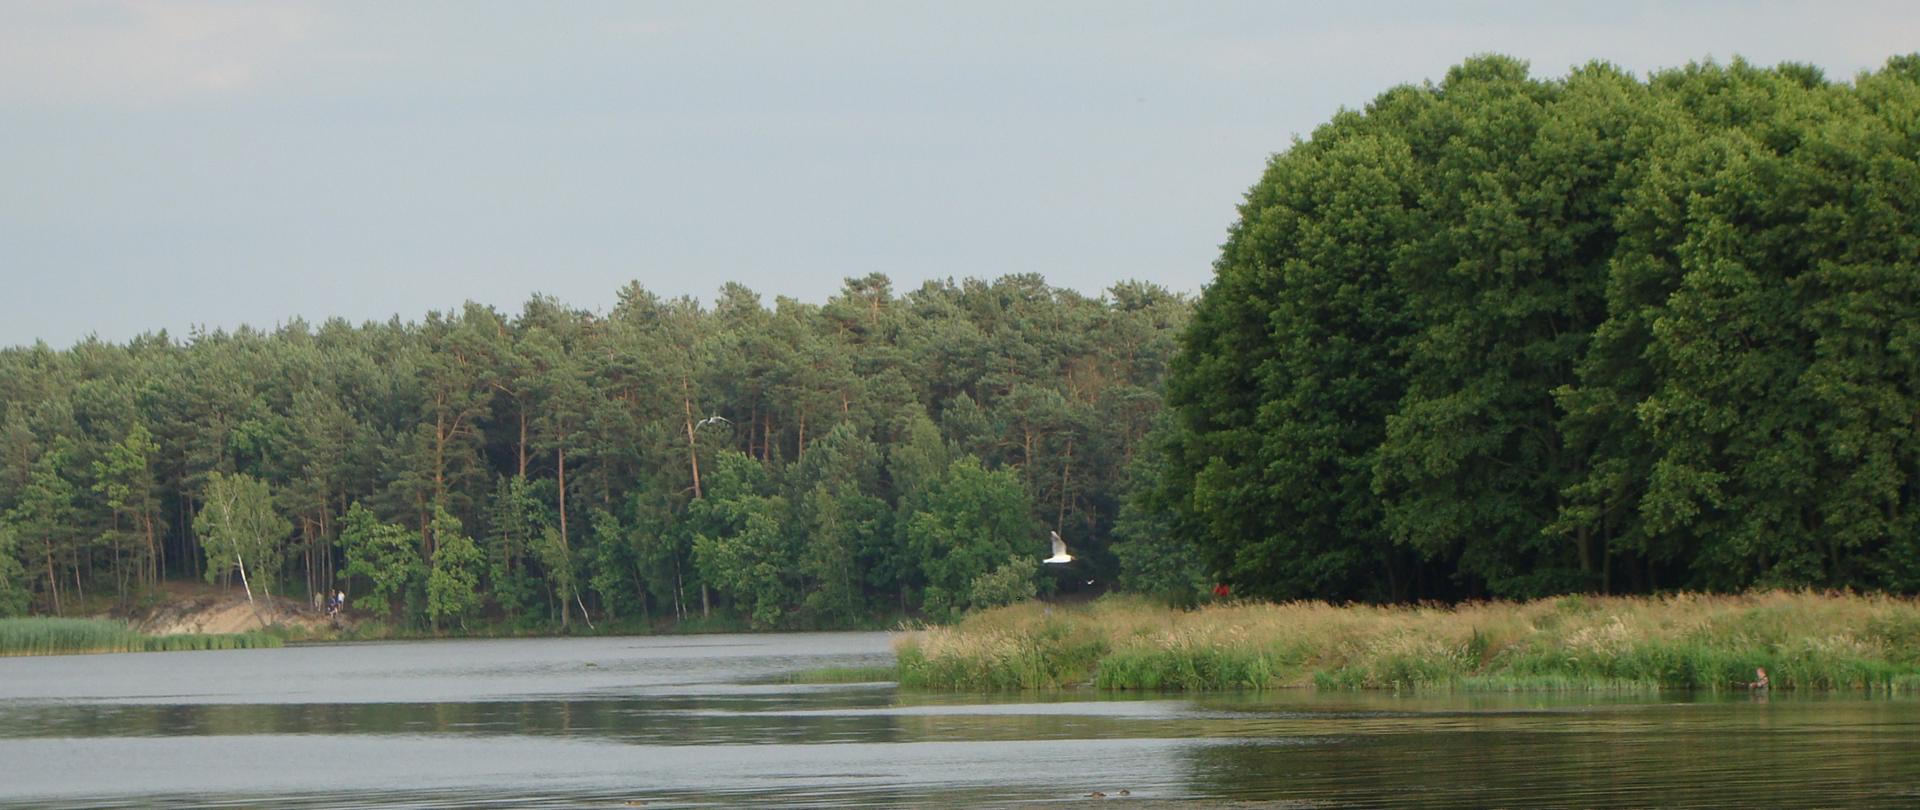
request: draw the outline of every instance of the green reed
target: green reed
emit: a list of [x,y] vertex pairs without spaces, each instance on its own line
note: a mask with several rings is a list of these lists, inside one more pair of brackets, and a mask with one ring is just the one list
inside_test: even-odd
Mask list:
[[265,633],[217,634],[191,634],[160,636],[147,636],[136,631],[123,622],[101,619],[34,617],[0,619],[0,656],[50,655],[90,653],[241,649],[282,646],[281,638]]

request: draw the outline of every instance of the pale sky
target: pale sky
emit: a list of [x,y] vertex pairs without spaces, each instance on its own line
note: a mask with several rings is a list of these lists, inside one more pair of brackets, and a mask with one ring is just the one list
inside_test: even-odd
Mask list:
[[590,309],[607,309],[624,282],[708,299],[729,279],[764,293],[821,302],[847,277],[882,271],[904,292],[926,279],[1034,272],[1090,295],[1127,278],[1198,292],[1242,196],[1270,157],[1344,107],[1356,109],[1392,85],[1433,80],[1470,55],[1495,51],[1528,60],[1539,77],[1598,59],[1641,73],[1706,59],[1812,63],[1843,80],[1920,47],[1920,3],[1910,2],[1541,2],[784,2],[780,3],[0,2],[0,343],[69,345],[89,333],[118,342],[148,330],[275,325],[291,318],[416,319],[470,299],[513,312],[535,291]]

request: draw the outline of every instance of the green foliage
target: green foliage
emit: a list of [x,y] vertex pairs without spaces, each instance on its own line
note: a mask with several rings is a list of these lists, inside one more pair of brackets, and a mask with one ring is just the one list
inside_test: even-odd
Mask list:
[[1036,555],[1045,541],[1032,512],[1032,506],[1024,488],[1010,470],[988,471],[973,456],[963,456],[950,464],[941,478],[929,485],[925,510],[909,518],[906,535],[908,551],[920,560],[922,577],[926,584],[925,610],[937,619],[951,618],[974,601],[972,590],[975,581],[1011,557]]
[[394,619],[401,619],[404,606],[420,585],[425,573],[418,547],[419,537],[403,526],[380,521],[371,510],[355,502],[349,511],[338,541],[347,563],[341,574],[347,577],[363,577],[370,585],[370,592],[355,599],[356,607],[385,610]]
[[862,611],[861,551],[884,546],[888,538],[889,511],[887,503],[870,493],[878,488],[880,450],[848,422],[842,422],[824,437],[795,468],[797,523],[802,538],[798,564],[804,580],[805,595],[800,606],[801,622],[813,626],[846,626],[857,620]]
[[5,522],[14,529],[14,548],[19,553],[23,569],[38,575],[44,570],[44,605],[52,614],[61,612],[59,579],[50,573],[64,560],[69,560],[76,555],[78,534],[73,530],[76,490],[59,471],[66,467],[71,454],[70,443],[56,440],[51,448],[39,454],[23,472],[12,506],[5,514]]
[[[11,574],[34,612],[58,613],[110,593],[125,603],[161,579],[239,569],[262,585],[313,592],[345,588],[401,632],[458,619],[530,632],[579,620],[793,628],[868,626],[921,610],[925,573],[906,532],[956,455],[969,454],[1020,490],[1025,532],[941,588],[967,606],[969,583],[1013,554],[1046,556],[1033,525],[1060,527],[1093,575],[1110,581],[1115,558],[1108,546],[1126,483],[1123,471],[1144,440],[1189,299],[1144,282],[1128,282],[1091,297],[1028,275],[931,282],[906,291],[873,274],[852,280],[823,303],[769,300],[733,283],[705,303],[625,286],[612,307],[576,307],[542,296],[509,313],[473,303],[411,321],[290,323],[274,328],[145,335],[118,346],[90,339],[63,351],[43,346],[0,348],[0,520],[14,528]],[[239,552],[222,532],[182,531],[238,477],[265,484],[271,511],[289,523]],[[467,588],[440,565],[436,510],[459,522],[483,553],[476,607],[452,596]]]
[[564,626],[568,614],[573,610],[573,603],[580,598],[580,569],[578,556],[557,526],[547,526],[533,543],[532,551],[546,577],[546,583],[551,597],[558,603],[556,607]]
[[788,508],[785,498],[765,494],[772,485],[761,466],[742,453],[721,452],[707,479],[706,496],[689,506],[689,517],[695,528],[693,555],[702,577],[745,608],[756,628],[781,627],[801,598],[798,546],[786,523]]
[[1915,590],[1920,584],[1915,546],[1920,438],[1913,428],[1920,355],[1911,324],[1920,321],[1920,230],[1913,215],[1920,149],[1912,128],[1920,93],[1908,56],[1847,86],[1796,66],[1694,65],[1641,80],[1599,63],[1544,81],[1511,58],[1486,56],[1458,65],[1438,84],[1390,89],[1361,111],[1343,113],[1274,159],[1247,197],[1171,371],[1159,452],[1139,458],[1126,569],[1174,578],[1159,565],[1178,556],[1150,540],[1163,533],[1190,538],[1209,572],[1259,596],[1383,599],[1535,596],[1568,592],[1799,585]]
[[150,462],[159,449],[146,425],[135,422],[123,441],[105,446],[104,457],[92,462],[93,479],[92,492],[102,497],[112,518],[101,542],[121,562],[117,587],[125,594],[128,574],[150,583],[157,579],[155,542],[160,529],[156,519],[159,506],[155,498],[156,485]]
[[437,506],[431,526],[435,547],[426,584],[426,610],[429,618],[437,628],[441,621],[450,619],[459,622],[464,628],[466,620],[480,605],[479,581],[483,563],[482,555],[472,539],[465,534],[459,520]]
[[1037,595],[1037,579],[1041,563],[1032,556],[1015,555],[997,567],[974,578],[968,585],[969,609],[977,610],[1003,606],[1032,599]]
[[526,615],[538,593],[541,581],[532,573],[533,549],[543,530],[538,501],[534,498],[525,477],[500,478],[491,502],[490,527],[485,550],[490,593],[507,620],[513,623]]
[[[194,521],[194,529],[207,553],[206,581],[213,582],[221,575],[236,569],[245,577],[255,578],[270,595],[272,582],[281,561],[282,541],[291,531],[291,523],[275,511],[271,490],[267,483],[243,474],[225,475],[216,472],[210,475],[200,511]],[[251,574],[248,569],[248,560],[252,560]]]
[[27,612],[30,599],[26,572],[18,559],[19,534],[13,527],[0,519],[0,618],[22,616]]
[[1141,456],[1136,459],[1132,471],[1147,484],[1130,486],[1130,496],[1120,508],[1114,531],[1117,539],[1113,547],[1119,566],[1118,585],[1128,592],[1154,595],[1175,603],[1189,603],[1202,597],[1208,588],[1205,569],[1192,544],[1175,524],[1181,511],[1168,501],[1167,459],[1161,445],[1169,432],[1169,426],[1163,421]]

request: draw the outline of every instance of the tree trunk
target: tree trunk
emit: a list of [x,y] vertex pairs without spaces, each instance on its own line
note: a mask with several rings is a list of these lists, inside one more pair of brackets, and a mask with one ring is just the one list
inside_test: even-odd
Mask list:
[[[560,539],[564,563],[571,569],[571,558],[567,524],[568,520],[565,456],[563,447],[556,449]],[[569,616],[570,610],[565,601],[565,593],[558,594],[563,628],[570,626]],[[568,579],[571,580],[573,573],[570,569]],[[574,589],[577,599],[577,585]]]
[[277,619],[277,612],[275,604],[272,600],[271,587],[271,572],[269,572],[268,578],[263,581],[263,592],[267,609],[268,619],[270,623]]
[[694,498],[699,500],[702,496],[701,482],[698,462],[693,410],[691,406],[690,379],[683,373],[683,406],[685,413],[685,423],[686,433],[689,445],[689,452]]
[[[325,580],[329,589],[338,590],[338,581],[337,560],[330,544],[325,553],[326,569],[327,573]],[[327,512],[323,511],[322,517],[323,525],[323,536],[331,538],[330,520]],[[347,495],[342,491],[340,498],[342,507],[341,514],[345,514],[347,510]]]
[[124,568],[119,527],[121,512],[116,509],[112,513],[110,526],[113,538],[111,549],[113,559],[112,566],[117,600],[124,602],[126,595],[126,578]]
[[61,615],[62,611],[60,600],[58,584],[53,562],[54,552],[50,537],[44,539],[46,566],[46,572],[54,615]]
[[1021,478],[1029,487],[1029,492],[1033,492],[1033,461],[1034,433],[1031,427],[1023,425],[1022,431],[1023,439],[1023,461],[1021,467]]
[[250,604],[254,601],[251,591],[242,556],[236,552],[236,559],[244,588]]
[[567,522],[568,522],[566,472],[564,449],[556,449],[558,477],[558,496],[560,537],[563,550],[570,550]]
[[680,562],[677,552],[674,556],[674,578],[675,582],[674,605],[676,620],[684,621],[686,617],[684,586]]
[[1593,571],[1593,566],[1591,542],[1591,532],[1589,527],[1583,525],[1577,529],[1575,539],[1578,550],[1582,575],[1591,575]]
[[150,510],[143,510],[142,516],[148,555],[148,560],[144,573],[148,586],[157,586],[160,564],[159,551],[156,544],[152,515]]
[[444,413],[437,413],[435,417],[434,482],[434,490],[436,503],[443,499],[445,494],[444,477],[444,454],[447,437]]
[[1064,454],[1061,489],[1055,531],[1060,531],[1064,529],[1064,516],[1069,500],[1070,474],[1073,450],[1073,439],[1069,437]]
[[519,415],[518,469],[518,476],[524,479],[526,475],[528,463],[527,449],[528,423],[527,415],[523,406]]
[[635,563],[636,586],[642,610],[643,623],[651,626],[651,614],[648,602],[648,593],[645,583],[645,573],[637,559]]
[[590,630],[595,629],[580,594],[579,588],[575,587],[575,594],[576,604],[578,605],[584,621],[586,622]]

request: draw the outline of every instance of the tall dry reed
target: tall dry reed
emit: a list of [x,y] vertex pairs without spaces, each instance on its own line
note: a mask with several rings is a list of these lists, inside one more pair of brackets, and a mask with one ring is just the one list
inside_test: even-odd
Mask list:
[[1920,602],[1887,597],[1799,592],[1764,592],[1738,596],[1570,597],[1523,603],[1474,603],[1455,606],[1334,606],[1319,602],[1222,604],[1180,612],[1139,599],[1107,598],[1086,606],[1058,607],[1029,603],[983,612],[954,625],[909,633],[896,642],[902,684],[932,688],[980,690],[1090,685],[1129,689],[1259,689],[1314,685],[1321,688],[1440,689],[1744,689],[1758,667],[1768,668],[1775,688],[1901,690],[1920,688]]

